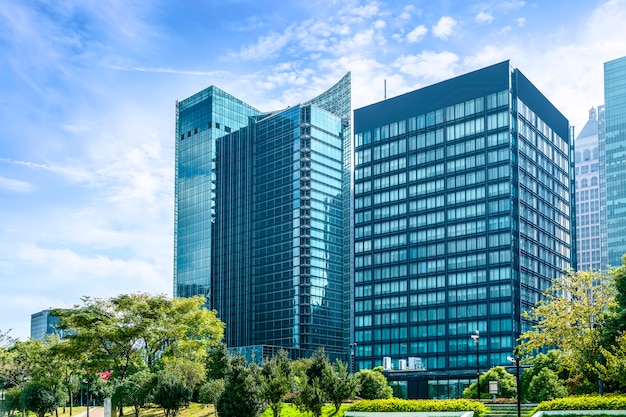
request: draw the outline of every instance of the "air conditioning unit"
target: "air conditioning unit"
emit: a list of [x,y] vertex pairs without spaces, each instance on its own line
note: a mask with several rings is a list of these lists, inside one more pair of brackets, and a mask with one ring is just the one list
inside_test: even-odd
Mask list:
[[392,362],[391,357],[383,357],[383,369],[386,370],[392,370]]
[[404,370],[408,369],[407,362],[407,360],[405,359],[400,359],[399,362],[399,370]]
[[409,357],[408,360],[408,369],[411,370],[424,370],[425,368],[423,364],[422,359],[419,357]]

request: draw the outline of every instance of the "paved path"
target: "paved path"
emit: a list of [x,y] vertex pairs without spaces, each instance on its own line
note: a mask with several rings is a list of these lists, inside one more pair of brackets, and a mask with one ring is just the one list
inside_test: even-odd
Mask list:
[[[89,410],[89,417],[104,417],[104,407],[90,407]],[[75,414],[71,417],[86,417],[87,413],[88,412],[84,411],[78,414]]]

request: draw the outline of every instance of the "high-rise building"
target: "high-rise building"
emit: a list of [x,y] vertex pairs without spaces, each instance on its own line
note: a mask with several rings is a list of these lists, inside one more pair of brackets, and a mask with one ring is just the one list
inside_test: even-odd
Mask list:
[[626,56],[604,63],[605,122],[604,137],[600,139],[604,149],[603,155],[604,159],[606,195],[606,216],[608,257],[607,262],[610,266],[618,267],[622,264],[622,257],[626,252],[626,188],[624,184],[626,177]]
[[495,365],[507,365],[519,334],[530,327],[520,314],[536,305],[553,279],[575,263],[573,172],[570,156],[572,140],[568,121],[522,73],[507,61],[356,110],[355,114],[354,247],[354,327],[355,361],[358,369],[383,365],[398,394],[413,397],[457,397],[476,377],[477,365],[482,372]]
[[602,264],[602,242],[600,214],[600,170],[604,167],[600,164],[599,137],[599,128],[598,111],[593,107],[589,112],[589,119],[575,139],[576,208],[577,269],[582,270],[592,270],[597,271],[606,266]]
[[175,296],[206,295],[210,306],[226,324],[225,339],[228,346],[258,359],[280,348],[285,348],[294,356],[306,356],[319,347],[324,347],[331,356],[344,356],[347,352],[350,260],[350,185],[351,137],[350,73],[334,86],[316,98],[280,111],[261,112],[213,86],[177,104],[176,157]]
[[52,309],[47,309],[31,315],[31,321],[30,338],[34,340],[41,340],[47,335],[56,334],[62,338],[64,334],[63,330],[57,329],[58,318],[50,315]]

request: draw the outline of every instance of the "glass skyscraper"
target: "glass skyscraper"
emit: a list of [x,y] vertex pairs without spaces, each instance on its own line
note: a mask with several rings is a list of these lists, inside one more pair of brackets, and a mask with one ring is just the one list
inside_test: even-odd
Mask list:
[[604,63],[605,128],[604,135],[601,141],[604,148],[606,197],[606,216],[608,256],[607,263],[611,266],[617,267],[622,264],[621,258],[626,252],[626,189],[624,185],[626,180],[626,57]]
[[260,112],[212,86],[177,105],[176,249],[175,296],[207,295],[209,304],[226,324],[225,341],[229,347],[238,348],[248,357],[253,351],[258,357],[284,347],[294,356],[306,356],[322,345],[331,356],[344,356],[347,348],[345,324],[349,321],[350,231],[350,186],[351,140],[350,73],[334,86],[313,100],[276,112]]
[[[413,397],[457,397],[476,377],[477,364],[483,372],[495,365],[506,365],[520,333],[529,327],[520,314],[536,304],[552,280],[575,263],[573,173],[570,132],[568,120],[543,96],[521,72],[504,62],[356,110],[355,114],[354,245],[354,338],[357,369],[383,365],[398,394]],[[470,335],[477,330],[481,333],[476,346]]]

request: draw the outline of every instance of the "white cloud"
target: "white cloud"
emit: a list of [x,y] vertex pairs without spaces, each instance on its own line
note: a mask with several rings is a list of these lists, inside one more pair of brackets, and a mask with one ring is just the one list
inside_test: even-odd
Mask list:
[[491,23],[494,19],[493,15],[487,12],[482,11],[477,14],[475,19],[477,23]]
[[444,16],[439,19],[436,25],[432,27],[432,31],[435,36],[441,39],[446,40],[450,36],[451,36],[454,30],[457,25],[457,23],[455,19],[449,16]]
[[408,43],[416,43],[421,41],[426,35],[428,31],[428,30],[425,25],[420,25],[407,34],[406,39]]
[[0,175],[0,190],[2,189],[13,192],[22,193],[29,193],[33,191],[35,187],[31,184],[27,182],[19,180],[4,177]]
[[382,29],[386,27],[386,22],[384,20],[378,19],[374,24],[374,28],[378,29]]
[[424,51],[417,55],[407,55],[399,57],[392,65],[400,70],[403,73],[416,78],[422,82],[437,82],[451,77],[455,75],[455,69],[459,58],[455,53],[449,52],[442,52],[438,53],[433,51]]
[[274,56],[289,43],[289,38],[286,34],[271,33],[260,38],[255,45],[253,45],[241,48],[239,52],[229,54],[233,58],[237,58],[246,61],[264,60]]
[[526,19],[522,17],[517,19],[518,26],[521,28],[525,26],[526,20]]

